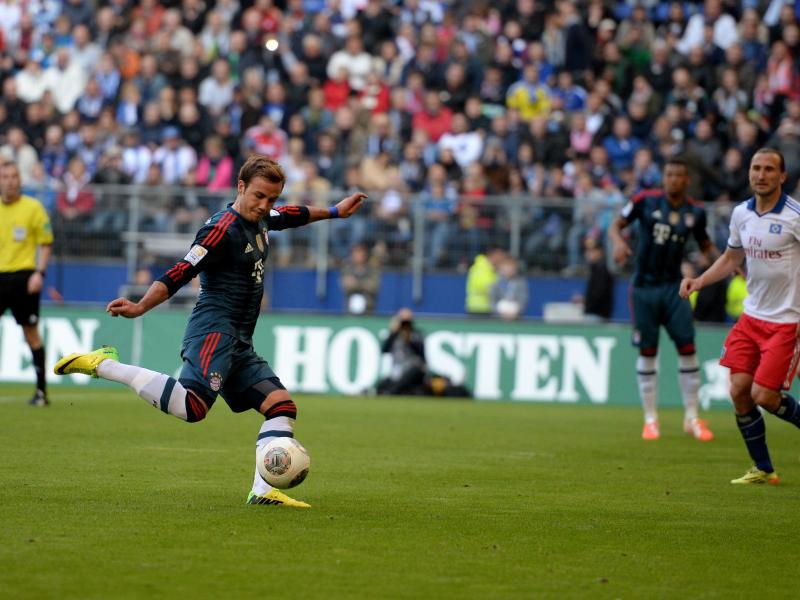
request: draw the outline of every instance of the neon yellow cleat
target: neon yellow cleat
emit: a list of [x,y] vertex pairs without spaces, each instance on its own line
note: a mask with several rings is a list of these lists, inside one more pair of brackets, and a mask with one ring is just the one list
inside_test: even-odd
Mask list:
[[659,424],[657,420],[652,422],[648,422],[644,424],[641,436],[643,440],[658,440],[660,437],[660,433]]
[[54,367],[54,372],[59,375],[78,373],[89,375],[95,378],[98,377],[96,370],[99,364],[105,360],[109,359],[119,361],[119,355],[116,348],[109,346],[105,346],[88,353],[74,353],[67,356],[58,361]]
[[778,475],[774,472],[769,473],[761,470],[754,466],[753,466],[740,478],[731,480],[731,484],[763,484],[778,485],[780,481]]
[[258,495],[252,491],[249,494],[246,503],[256,505],[277,505],[298,508],[311,508],[311,506],[307,503],[291,498],[277,489],[273,489],[268,493],[264,495]]

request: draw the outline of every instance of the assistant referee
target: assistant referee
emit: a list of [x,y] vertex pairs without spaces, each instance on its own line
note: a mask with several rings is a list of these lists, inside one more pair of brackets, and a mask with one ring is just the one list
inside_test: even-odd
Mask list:
[[49,404],[46,392],[45,367],[45,350],[38,329],[40,296],[53,241],[52,229],[48,215],[41,203],[34,198],[21,194],[21,180],[18,166],[13,162],[0,162],[0,253],[0,316],[10,309],[17,323],[22,327],[26,341],[31,349],[37,380],[36,391],[29,404],[36,406],[45,406]]

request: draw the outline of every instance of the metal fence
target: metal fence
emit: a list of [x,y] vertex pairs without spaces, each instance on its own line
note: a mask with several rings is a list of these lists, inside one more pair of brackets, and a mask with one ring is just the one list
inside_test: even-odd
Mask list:
[[[350,219],[326,221],[309,227],[270,233],[271,260],[274,268],[301,267],[317,269],[319,285],[324,285],[325,272],[347,260],[352,245],[363,242],[384,268],[411,271],[414,275],[415,297],[419,297],[422,274],[435,271],[465,271],[478,253],[491,244],[506,249],[529,274],[578,274],[584,269],[583,248],[587,237],[605,243],[605,231],[624,201],[618,194],[597,195],[587,198],[535,198],[529,195],[512,195],[475,197],[450,195],[438,198],[423,193],[411,194],[389,191],[371,194],[361,211]],[[186,253],[194,235],[208,217],[233,200],[236,191],[211,193],[199,188],[135,186],[89,186],[72,195],[48,189],[25,190],[43,201],[51,214],[56,241],[54,248],[56,260],[86,259],[125,262],[132,284],[137,270],[168,265]],[[709,230],[718,246],[725,246],[730,206],[709,206]],[[285,203],[330,206],[348,194],[345,190],[326,193],[285,194]]]

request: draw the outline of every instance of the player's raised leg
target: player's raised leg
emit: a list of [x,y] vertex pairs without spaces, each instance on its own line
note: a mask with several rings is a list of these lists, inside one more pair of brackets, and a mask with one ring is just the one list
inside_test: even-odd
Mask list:
[[120,383],[127,385],[138,395],[153,406],[188,422],[195,422],[203,419],[208,411],[208,406],[195,391],[187,390],[181,382],[167,375],[140,367],[119,362],[119,356],[116,347],[105,346],[94,351],[86,353],[75,353],[65,357],[55,364],[54,373],[61,375],[79,373]]

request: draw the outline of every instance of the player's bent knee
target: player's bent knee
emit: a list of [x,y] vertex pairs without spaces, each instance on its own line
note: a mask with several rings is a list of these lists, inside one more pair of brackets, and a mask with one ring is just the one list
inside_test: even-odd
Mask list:
[[186,399],[186,422],[193,423],[203,420],[208,412],[208,407],[202,399],[197,394],[190,390],[187,390]]
[[774,412],[778,410],[780,406],[781,398],[780,392],[766,388],[757,384],[753,384],[752,389],[752,397],[756,404],[761,407],[770,412]]

